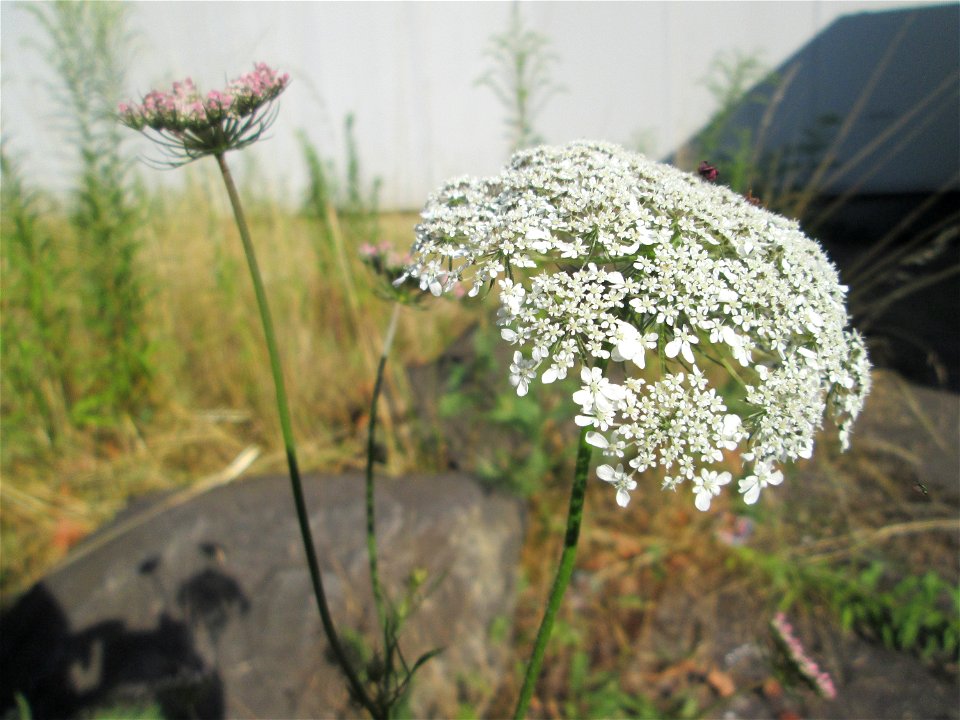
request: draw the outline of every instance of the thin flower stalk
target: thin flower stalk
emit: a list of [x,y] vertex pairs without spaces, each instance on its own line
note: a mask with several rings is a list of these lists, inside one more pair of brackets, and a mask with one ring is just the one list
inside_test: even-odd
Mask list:
[[389,646],[387,615],[378,569],[378,554],[375,527],[375,492],[374,461],[376,450],[375,439],[378,403],[382,388],[386,365],[395,334],[401,305],[394,303],[379,362],[371,400],[368,434],[365,483],[366,527],[368,557],[372,590],[376,610],[381,629],[384,634],[384,647]]
[[376,455],[376,436],[379,400],[383,390],[386,366],[395,337],[401,306],[418,302],[423,296],[407,288],[395,287],[392,282],[401,272],[406,259],[396,254],[386,242],[375,246],[365,242],[359,249],[360,258],[372,270],[378,281],[375,287],[379,295],[392,303],[392,312],[384,338],[371,400],[366,463],[366,527],[368,558],[373,596],[382,635],[382,651],[376,654],[366,673],[377,688],[375,703],[383,708],[385,716],[390,716],[409,690],[413,675],[427,662],[442,650],[434,649],[422,654],[412,665],[407,663],[399,644],[400,631],[411,609],[411,603],[422,582],[415,574],[411,575],[406,598],[394,605],[384,591],[380,578],[376,532],[374,463]]
[[345,653],[334,626],[327,602],[306,506],[298,464],[290,414],[274,328],[264,287],[255,252],[238,193],[225,159],[222,154],[216,154],[216,159],[225,183],[243,245],[254,288],[268,351],[275,388],[278,409],[298,523],[300,528],[312,585],[321,621],[335,657],[347,677],[353,695],[375,718],[383,716],[379,709],[368,696],[364,687]]
[[297,458],[291,419],[274,326],[254,248],[237,189],[225,158],[226,151],[241,149],[260,139],[277,115],[271,104],[287,87],[289,79],[260,62],[254,70],[230,82],[226,89],[201,96],[190,79],[174,84],[171,92],[152,91],[138,104],[123,103],[117,108],[121,123],[148,136],[158,144],[168,159],[161,164],[176,167],[206,156],[213,156],[217,162],[229,197],[249,268],[267,347],[276,394],[276,399],[295,507],[313,590],[324,631],[336,659],[347,678],[352,697],[374,718],[385,718],[388,712],[372,700],[346,655],[333,623],[326,598],[309,520]]
[[593,448],[586,440],[588,429],[581,430],[573,483],[571,490],[563,549],[546,607],[525,672],[524,678],[514,715],[515,720],[524,719],[532,698],[559,607],[572,576],[583,515],[583,510],[591,456]]

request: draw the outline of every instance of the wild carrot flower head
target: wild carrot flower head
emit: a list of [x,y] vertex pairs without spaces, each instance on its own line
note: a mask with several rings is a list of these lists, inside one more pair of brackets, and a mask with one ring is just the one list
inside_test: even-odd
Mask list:
[[203,156],[243,148],[259,139],[276,117],[271,104],[286,88],[289,82],[288,74],[281,75],[263,63],[257,63],[253,71],[230,81],[225,89],[201,93],[190,78],[174,83],[170,92],[150,91],[139,104],[121,103],[118,108],[120,122],[155,139],[172,159],[171,165],[180,165]]
[[[664,469],[666,489],[691,488],[696,506],[704,511],[732,478],[724,469],[725,451],[739,450],[746,472],[738,487],[747,503],[755,503],[762,489],[782,482],[781,462],[811,455],[815,433],[827,413],[836,421],[844,447],[869,387],[869,364],[861,336],[846,328],[845,288],[819,246],[793,222],[755,206],[726,188],[606,143],[577,142],[563,147],[543,147],[520,151],[499,175],[484,179],[462,178],[451,181],[429,198],[416,231],[413,259],[398,283],[412,277],[437,296],[464,281],[473,296],[490,284],[499,287],[501,337],[516,348],[509,379],[521,396],[537,379],[547,384],[577,372],[583,385],[571,398],[580,408],[575,424],[590,428],[586,439],[611,460],[598,469],[598,476],[615,486],[619,505],[627,505],[634,474],[656,466]],[[738,390],[721,395],[701,369],[705,360],[725,367]],[[621,364],[626,372],[601,371],[598,361]]]

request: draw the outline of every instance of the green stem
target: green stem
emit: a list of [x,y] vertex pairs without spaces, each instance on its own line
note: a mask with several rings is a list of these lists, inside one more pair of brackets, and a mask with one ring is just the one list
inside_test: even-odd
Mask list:
[[366,522],[367,544],[372,590],[380,626],[384,636],[385,651],[391,644],[387,635],[387,620],[381,584],[379,578],[377,548],[375,529],[374,472],[375,432],[378,402],[383,382],[385,367],[396,329],[400,307],[400,303],[395,303],[384,341],[384,345],[380,358],[371,402],[368,435],[366,469]]
[[290,477],[294,500],[314,593],[324,629],[334,654],[345,674],[352,689],[352,694],[375,719],[383,715],[370,699],[345,654],[334,627],[327,603],[309,522],[296,455],[292,427],[275,334],[260,271],[238,193],[223,154],[215,155],[225,183],[241,238],[252,279],[265,336],[274,382],[281,427],[290,473]]
[[582,519],[584,502],[592,448],[585,440],[589,427],[585,427],[581,430],[573,484],[570,498],[564,546],[557,572],[529,662],[514,715],[515,720],[520,720],[525,717],[541,668],[547,644],[551,634],[557,612],[572,575]]

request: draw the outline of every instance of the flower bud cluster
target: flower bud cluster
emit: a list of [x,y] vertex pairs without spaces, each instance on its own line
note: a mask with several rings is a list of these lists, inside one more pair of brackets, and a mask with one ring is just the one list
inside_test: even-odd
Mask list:
[[[460,178],[449,183],[429,198],[416,231],[413,260],[400,280],[415,278],[436,296],[465,281],[474,295],[495,282],[500,292],[499,322],[503,339],[516,347],[509,381],[522,396],[537,379],[546,384],[564,378],[579,363],[582,386],[572,397],[580,407],[575,423],[590,428],[586,438],[617,466],[601,465],[597,475],[615,486],[619,505],[627,505],[635,474],[656,466],[664,469],[666,489],[688,483],[702,511],[733,477],[717,469],[735,449],[750,467],[738,486],[747,504],[756,502],[762,489],[783,481],[777,464],[811,454],[814,435],[826,413],[836,421],[844,447],[869,387],[869,365],[861,336],[846,328],[845,289],[819,246],[802,233],[796,223],[755,206],[734,192],[610,144],[579,142],[562,147],[543,147],[518,152],[500,175],[485,179]],[[700,367],[704,360],[726,367],[738,390],[712,388]],[[621,364],[626,372],[600,370],[611,362]]]
[[383,241],[378,244],[362,243],[358,249],[358,253],[362,262],[372,270],[378,281],[374,290],[385,299],[392,300],[405,304],[413,304],[422,299],[423,295],[406,285],[395,286],[392,281],[401,274],[410,259],[408,255],[396,252],[389,242]]
[[827,672],[820,669],[817,663],[808,656],[801,642],[794,636],[792,626],[782,612],[778,612],[770,623],[776,637],[784,649],[789,660],[821,696],[833,700],[836,696],[836,690],[832,678]]
[[378,244],[364,243],[359,246],[358,253],[362,261],[373,269],[376,273],[393,279],[399,275],[409,261],[409,256],[401,254],[395,251],[390,243],[385,240]]
[[174,83],[170,92],[154,90],[145,95],[141,104],[121,103],[118,107],[120,123],[139,131],[151,130],[164,140],[168,148],[174,147],[185,152],[188,159],[244,146],[257,139],[270,122],[264,114],[271,102],[285,90],[289,82],[289,74],[281,75],[264,63],[257,63],[253,71],[230,81],[225,89],[201,93],[190,78]]

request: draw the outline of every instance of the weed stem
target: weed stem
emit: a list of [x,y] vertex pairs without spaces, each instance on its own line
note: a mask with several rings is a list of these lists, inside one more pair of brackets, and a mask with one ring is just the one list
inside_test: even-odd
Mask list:
[[[514,715],[515,720],[520,720],[525,717],[543,661],[546,647],[550,637],[557,612],[572,575],[582,520],[586,486],[589,470],[592,448],[585,440],[589,427],[584,427],[580,433],[578,453],[570,499],[563,551],[544,614],[526,670],[523,684]],[[598,365],[605,366],[605,362],[601,361]]]
[[366,467],[366,525],[368,553],[372,590],[379,622],[384,635],[385,651],[390,644],[385,606],[379,576],[375,524],[374,479],[375,432],[378,400],[381,392],[386,364],[395,333],[401,304],[394,303],[379,362],[370,407]]
[[379,709],[370,699],[345,654],[333,624],[324,592],[321,575],[310,528],[298,466],[287,399],[272,320],[259,268],[237,190],[223,153],[216,153],[216,158],[225,183],[243,245],[253,283],[268,350],[275,387],[281,427],[290,473],[291,484],[300,528],[314,592],[324,629],[336,659],[347,677],[353,695],[374,718],[383,717]]

